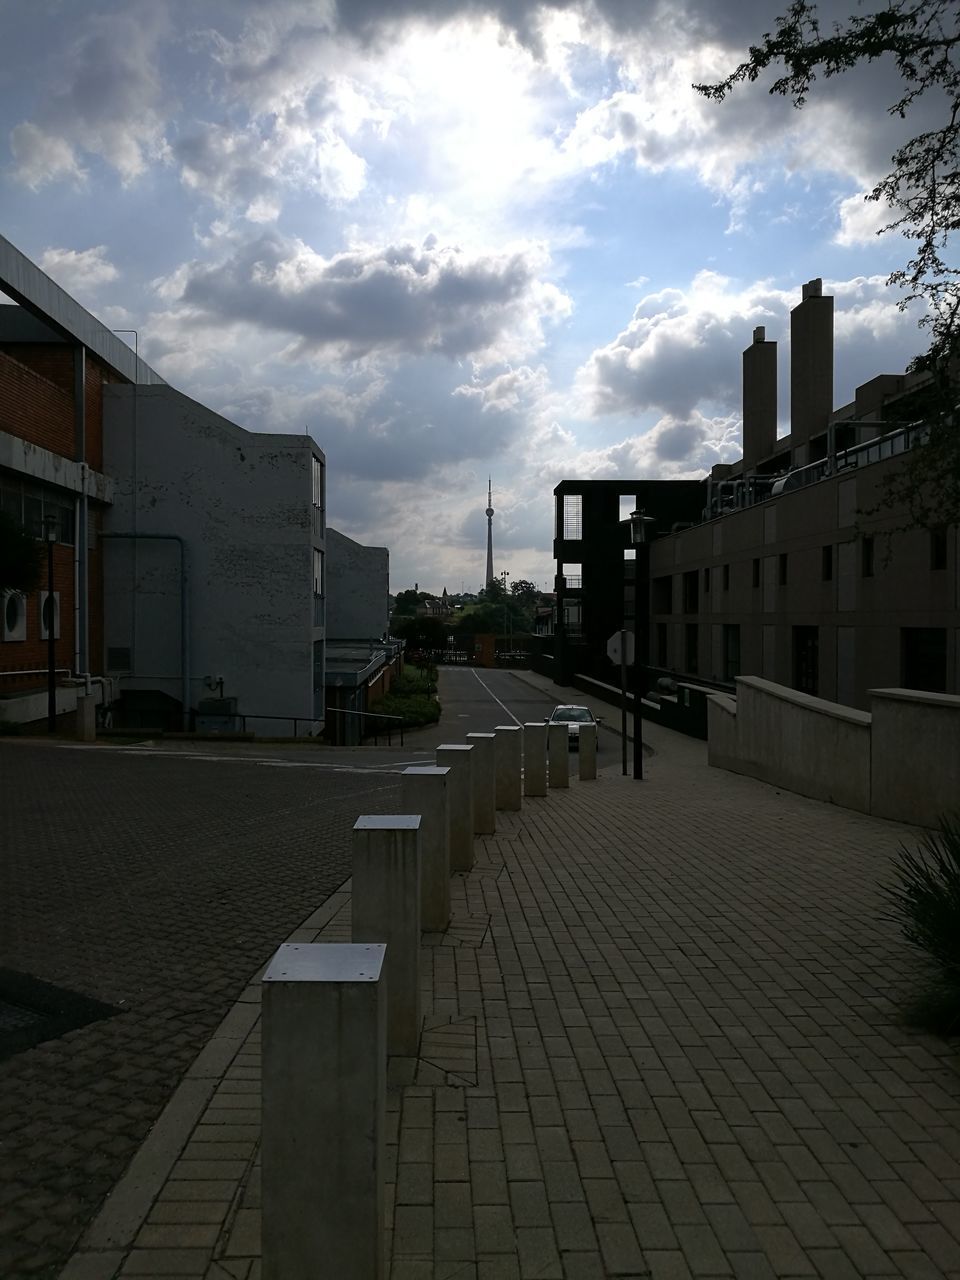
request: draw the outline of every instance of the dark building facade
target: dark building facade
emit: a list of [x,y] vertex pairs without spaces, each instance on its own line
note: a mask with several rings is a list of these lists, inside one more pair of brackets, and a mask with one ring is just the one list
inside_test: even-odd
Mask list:
[[842,704],[866,709],[871,688],[900,687],[960,693],[960,566],[956,528],[903,530],[904,513],[884,505],[884,482],[925,439],[922,375],[881,375],[857,388],[853,402],[830,411],[833,377],[833,299],[811,280],[791,316],[791,434],[776,437],[776,345],[758,328],[743,358],[743,460],[717,467],[702,481],[565,481],[556,488],[558,602],[555,671],[568,682],[577,673],[615,682],[615,672],[606,657],[606,641],[619,626],[634,628],[633,567],[623,559],[629,540],[623,494],[635,495],[635,505],[656,517],[644,555],[640,644],[648,688],[665,672],[684,682],[731,686],[737,675],[754,675]]

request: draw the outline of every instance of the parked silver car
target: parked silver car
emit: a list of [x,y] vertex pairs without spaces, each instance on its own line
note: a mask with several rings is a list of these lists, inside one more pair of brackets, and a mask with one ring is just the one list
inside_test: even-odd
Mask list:
[[547,719],[548,723],[559,724],[565,724],[568,731],[568,740],[571,748],[578,748],[580,728],[582,724],[592,724],[599,725],[601,722],[588,707],[576,705],[558,705]]

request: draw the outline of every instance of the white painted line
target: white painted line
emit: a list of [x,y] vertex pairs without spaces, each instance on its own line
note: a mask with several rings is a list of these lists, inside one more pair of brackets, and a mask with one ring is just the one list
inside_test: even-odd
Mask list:
[[499,705],[515,724],[522,727],[522,723],[496,696],[489,687],[482,679],[475,668],[473,668],[473,674],[481,685],[492,699]]

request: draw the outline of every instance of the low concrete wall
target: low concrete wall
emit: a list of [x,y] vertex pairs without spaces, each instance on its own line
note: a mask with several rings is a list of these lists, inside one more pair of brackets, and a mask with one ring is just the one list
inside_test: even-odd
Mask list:
[[736,711],[732,715],[724,695],[710,696],[708,762],[819,799],[864,812],[870,812],[871,715],[798,692],[756,677],[739,677],[737,683]]
[[872,689],[870,714],[815,698],[756,677],[742,677],[737,680],[737,700],[718,694],[710,696],[708,711],[708,761],[711,765],[754,777],[792,791],[899,822],[935,828],[943,814],[960,809],[960,697],[907,689]]
[[932,827],[946,811],[960,809],[960,697],[905,689],[878,689],[870,691],[872,715],[872,755],[871,778],[874,814],[880,817]]

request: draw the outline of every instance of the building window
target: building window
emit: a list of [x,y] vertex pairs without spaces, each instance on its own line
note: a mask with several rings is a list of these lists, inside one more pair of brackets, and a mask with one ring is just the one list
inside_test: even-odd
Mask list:
[[942,527],[930,530],[930,568],[935,572],[947,569],[947,529]]
[[874,576],[874,539],[872,535],[867,535],[862,538],[861,545],[861,573],[863,577],[870,577]]
[[708,567],[703,570],[703,590],[705,595],[710,593],[710,568]]
[[673,578],[671,574],[653,578],[652,589],[652,613],[657,614],[672,614]]
[[821,552],[821,577],[823,581],[831,581],[833,577],[833,547],[831,543],[822,547]]
[[314,549],[313,558],[313,593],[315,597],[324,595],[323,571],[324,569],[323,562],[323,552],[318,549]]
[[579,603],[563,605],[563,618],[564,628],[568,638],[577,639],[581,637],[582,631],[582,618],[581,607]]
[[780,553],[778,557],[778,581],[780,586],[787,586],[788,578],[788,557],[787,553]]
[[723,677],[725,681],[732,682],[740,673],[740,628],[738,624],[724,624],[723,629]]
[[799,691],[814,696],[818,694],[818,628],[814,626],[793,626],[792,631],[793,653],[793,687]]
[[580,540],[582,536],[582,494],[564,494],[563,499],[562,530],[561,537],[566,540]]
[[667,624],[663,623],[656,623],[656,664],[662,668],[666,668],[668,664],[668,639]]
[[919,628],[907,627],[900,630],[901,650],[901,685],[906,688],[937,692],[946,692],[947,661],[947,628]]
[[761,560],[755,557],[752,562],[752,585],[755,590],[761,587]]
[[698,625],[694,623],[686,623],[684,630],[684,668],[687,674],[696,674],[698,670]]
[[722,572],[722,581],[723,591],[725,592],[729,591],[730,583],[730,564],[724,564]]
[[699,610],[698,583],[699,574],[697,570],[684,572],[682,581],[683,587],[683,613],[696,614]]
[[582,568],[581,564],[566,563],[562,565],[563,590],[579,590],[582,586]]
[[324,465],[317,457],[312,456],[312,496],[313,518],[313,531],[318,536],[322,536],[324,531],[325,492]]

